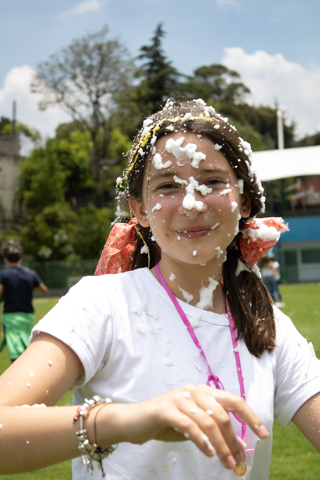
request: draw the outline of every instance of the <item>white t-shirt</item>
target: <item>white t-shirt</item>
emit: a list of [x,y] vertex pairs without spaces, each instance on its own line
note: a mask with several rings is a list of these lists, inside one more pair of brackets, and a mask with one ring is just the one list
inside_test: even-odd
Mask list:
[[[141,402],[187,384],[206,384],[209,373],[207,367],[168,295],[147,268],[121,274],[83,278],[33,329],[33,339],[39,331],[46,332],[65,342],[78,356],[84,367],[85,373],[74,393],[74,404],[83,403],[84,398],[91,398],[94,394],[111,397],[115,402]],[[320,390],[320,362],[316,359],[313,348],[297,331],[289,318],[275,308],[275,318],[277,331],[276,342],[277,346],[271,354],[264,352],[260,359],[249,354],[243,340],[238,342],[247,402],[271,432],[274,419],[286,427],[302,404]],[[237,478],[233,472],[224,468],[218,458],[208,458],[190,441],[174,443],[151,441],[141,446],[123,443],[103,462],[107,480],[231,480]],[[195,331],[213,372],[223,383],[225,390],[240,395],[236,366],[227,316],[201,310],[178,300],[191,324],[199,324]],[[249,448],[255,448],[255,452],[246,454],[248,470],[244,480],[268,480],[272,443],[271,435],[267,440],[259,441],[248,427],[245,440]],[[101,474],[96,466],[92,477],[88,475],[79,458],[73,461],[74,479],[90,478],[100,480]],[[237,435],[241,436],[241,424],[231,415],[232,422]]]

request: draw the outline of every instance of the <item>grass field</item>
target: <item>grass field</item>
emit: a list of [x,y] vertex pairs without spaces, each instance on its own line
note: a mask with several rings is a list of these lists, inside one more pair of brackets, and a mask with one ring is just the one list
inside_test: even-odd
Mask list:
[[[320,480],[320,456],[294,425],[284,428],[275,423],[274,428],[273,450],[270,480]],[[317,355],[320,359],[320,284],[305,284],[301,285],[283,285],[281,289],[286,306],[282,310],[289,315],[298,329],[307,339],[313,343]],[[65,462],[58,465],[34,472],[15,475],[2,475],[0,480],[29,480],[33,479],[50,480],[67,480],[71,478],[71,462]],[[57,298],[41,299],[34,299],[37,321],[57,303]],[[9,366],[6,348],[0,354],[0,374]],[[71,394],[67,393],[58,404],[66,405],[71,403]]]

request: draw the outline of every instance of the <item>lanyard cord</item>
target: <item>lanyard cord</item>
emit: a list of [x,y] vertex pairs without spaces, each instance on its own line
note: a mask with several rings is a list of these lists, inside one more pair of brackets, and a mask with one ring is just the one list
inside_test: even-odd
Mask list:
[[[224,390],[224,386],[218,377],[214,375],[208,362],[198,339],[191,325],[184,312],[170,288],[164,279],[160,271],[159,264],[157,264],[155,268],[158,279],[172,301],[175,307],[187,329],[193,341],[207,364],[210,374],[207,381],[207,385],[210,385],[210,380],[214,383],[216,388]],[[231,335],[237,370],[241,396],[245,401],[245,392],[240,358],[236,331],[231,312],[228,305],[227,300],[225,300],[227,313]],[[232,411],[233,415],[242,426],[242,433],[241,437],[243,440],[246,430],[246,424]]]

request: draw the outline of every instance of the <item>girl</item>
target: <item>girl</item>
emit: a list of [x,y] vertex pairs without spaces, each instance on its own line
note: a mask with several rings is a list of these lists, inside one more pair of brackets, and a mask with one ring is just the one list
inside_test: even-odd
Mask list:
[[[118,215],[133,217],[129,224],[115,224],[97,267],[97,276],[82,279],[35,328],[30,347],[3,375],[0,381],[1,403],[8,405],[43,402],[51,406],[70,388],[74,387],[74,404],[96,395],[114,400],[93,410],[101,401],[96,399],[86,404],[75,417],[75,423],[80,422],[79,442],[84,461],[90,468],[93,460],[102,460],[107,479],[235,479],[237,475],[252,480],[267,480],[271,454],[271,432],[274,419],[287,426],[292,420],[320,451],[318,435],[320,403],[319,364],[312,349],[296,330],[289,319],[274,307],[254,265],[261,255],[278,240],[282,226],[281,220],[259,220],[254,217],[263,210],[264,200],[263,191],[251,165],[251,148],[229,123],[201,100],[180,103],[169,100],[162,110],[146,120],[133,145],[127,170],[117,184],[120,190]],[[78,459],[73,465],[74,479],[86,478],[87,471]],[[86,428],[87,416],[94,417],[94,429]],[[94,479],[101,475],[95,467]],[[113,443],[120,443],[114,451]]]

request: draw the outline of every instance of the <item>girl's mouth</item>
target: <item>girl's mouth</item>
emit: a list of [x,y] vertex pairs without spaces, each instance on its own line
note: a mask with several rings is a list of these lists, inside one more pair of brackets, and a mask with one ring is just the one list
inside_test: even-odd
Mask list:
[[207,235],[211,232],[211,228],[205,227],[201,227],[194,229],[179,230],[175,232],[181,237],[191,239],[197,239],[203,237]]

